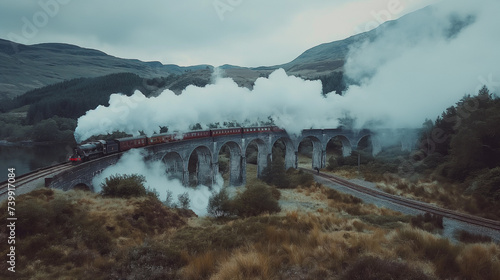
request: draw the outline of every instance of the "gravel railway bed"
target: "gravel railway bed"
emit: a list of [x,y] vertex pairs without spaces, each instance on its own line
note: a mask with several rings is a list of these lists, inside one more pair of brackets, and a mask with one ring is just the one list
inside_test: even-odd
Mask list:
[[[379,207],[383,207],[406,214],[413,215],[422,214],[426,212],[443,216],[443,221],[444,229],[442,234],[446,237],[455,240],[454,234],[455,230],[465,230],[472,233],[489,236],[497,242],[500,242],[500,222],[486,219],[468,214],[458,212],[442,208],[429,204],[385,193],[372,187],[373,183],[362,181],[358,179],[349,181],[329,174],[318,173],[309,169],[302,170],[312,173],[317,181],[327,186],[360,198],[366,203],[370,203]],[[371,185],[369,187],[363,186],[367,184]]]

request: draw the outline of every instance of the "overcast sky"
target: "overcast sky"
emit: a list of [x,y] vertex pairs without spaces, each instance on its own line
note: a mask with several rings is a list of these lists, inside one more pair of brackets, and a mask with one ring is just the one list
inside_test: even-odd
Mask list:
[[0,37],[25,44],[52,42],[63,42],[100,50],[115,56],[182,65],[209,64],[216,66],[227,64],[246,66],[274,65],[289,62],[309,48],[323,43],[339,40],[372,29],[387,19],[395,19],[407,13],[440,1],[436,0],[233,0],[118,0],[32,0],[28,1],[0,0]]

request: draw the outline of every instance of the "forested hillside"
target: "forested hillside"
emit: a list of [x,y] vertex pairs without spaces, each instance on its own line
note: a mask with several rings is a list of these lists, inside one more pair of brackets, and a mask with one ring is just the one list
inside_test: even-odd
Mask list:
[[114,93],[122,93],[130,96],[135,90],[139,90],[147,96],[160,89],[160,86],[171,80],[175,80],[177,75],[167,78],[145,79],[135,74],[129,73],[119,73],[96,78],[78,78],[30,91],[12,100],[5,100],[0,103],[0,126],[0,138],[10,141],[30,140],[37,141],[74,141],[73,132],[76,127],[76,120],[87,111],[95,108],[99,105],[106,105],[109,100],[109,96]]
[[423,151],[429,149],[429,154],[424,160],[427,168],[433,169],[437,167],[435,171],[440,175],[451,180],[461,182],[466,181],[468,187],[465,192],[473,192],[498,201],[500,197],[500,99],[495,98],[485,86],[476,96],[465,96],[454,106],[448,108],[434,123],[426,122],[423,136],[428,144],[423,146]]

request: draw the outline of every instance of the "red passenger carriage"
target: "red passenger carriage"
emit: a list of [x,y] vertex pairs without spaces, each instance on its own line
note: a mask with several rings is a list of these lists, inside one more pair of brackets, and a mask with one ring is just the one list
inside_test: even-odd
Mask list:
[[137,137],[135,137],[121,138],[116,140],[119,142],[120,151],[125,151],[130,149],[135,148],[143,147],[148,145],[146,136],[141,136]]

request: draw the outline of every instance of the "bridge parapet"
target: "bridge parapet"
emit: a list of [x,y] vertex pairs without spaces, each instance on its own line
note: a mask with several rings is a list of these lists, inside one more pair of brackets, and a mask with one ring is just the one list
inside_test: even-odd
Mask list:
[[[402,145],[402,149],[412,149],[417,141],[412,140],[417,134],[413,131],[401,131],[397,133],[386,131],[373,133],[367,130],[317,129],[309,129],[304,131],[299,135],[289,135],[285,132],[270,132],[250,134],[239,134],[182,141],[155,145],[142,148],[147,152],[146,160],[165,162],[165,172],[171,177],[181,180],[185,186],[189,184],[189,159],[194,153],[198,158],[196,169],[196,182],[209,185],[214,183],[219,170],[219,154],[223,146],[228,145],[230,152],[229,168],[230,172],[230,184],[236,186],[246,183],[246,152],[251,142],[256,143],[258,148],[257,163],[257,173],[259,177],[272,160],[272,147],[280,138],[286,145],[285,157],[285,168],[297,168],[297,158],[299,146],[306,138],[311,140],[313,146],[312,157],[312,168],[324,168],[326,164],[326,150],[328,142],[336,136],[342,143],[342,150],[343,156],[349,156],[357,147],[362,138],[370,136],[372,141],[372,151],[375,156],[382,148],[383,137],[397,137],[407,141]],[[91,185],[94,176],[109,166],[117,163],[121,155],[117,154],[82,164],[68,171],[55,176],[50,184],[50,187],[68,190],[79,184],[84,184],[94,191],[96,186]]]
[[76,186],[84,186],[88,187],[91,191],[95,191],[97,186],[93,186],[92,182],[93,178],[103,170],[108,167],[112,165],[116,164],[121,156],[121,154],[117,154],[109,156],[94,161],[83,163],[69,170],[56,175],[52,179],[47,187],[61,189],[66,191],[72,189]]

